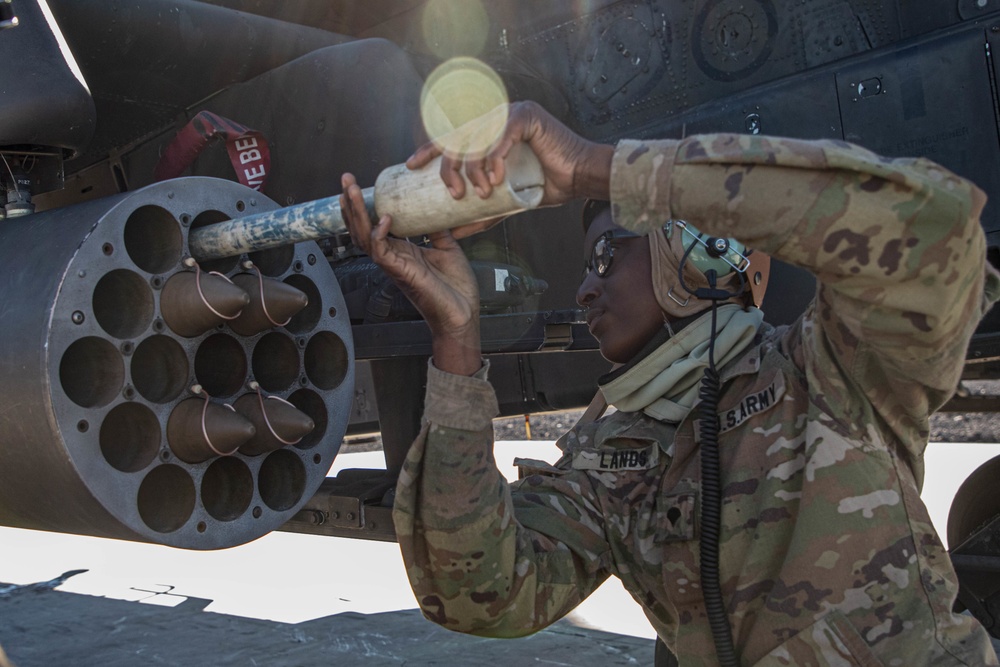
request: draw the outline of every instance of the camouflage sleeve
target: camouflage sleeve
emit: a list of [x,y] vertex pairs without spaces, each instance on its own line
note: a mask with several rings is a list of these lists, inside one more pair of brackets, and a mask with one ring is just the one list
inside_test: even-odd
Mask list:
[[429,366],[423,429],[410,449],[399,479],[393,517],[406,571],[420,608],[427,618],[451,630],[493,637],[514,637],[533,633],[563,617],[606,579],[609,547],[604,538],[595,495],[567,470],[564,478],[556,468],[550,476],[533,475],[532,483],[508,485],[493,461],[492,419],[498,412],[495,394],[484,376],[462,377],[441,372]]
[[[985,238],[978,221],[986,196],[974,185],[925,159],[887,159],[848,143],[720,134],[697,136],[678,141],[622,141],[616,149],[612,165],[611,194],[616,224],[648,233],[668,219],[684,219],[711,235],[729,236],[817,275],[820,285],[813,307],[801,321],[801,342],[807,348],[804,356],[833,406],[859,406],[855,396],[862,393],[892,431],[906,442],[926,440],[927,416],[950,396],[957,385],[968,341],[984,311],[1000,293],[997,274],[985,264]],[[855,413],[844,418],[864,418]]]

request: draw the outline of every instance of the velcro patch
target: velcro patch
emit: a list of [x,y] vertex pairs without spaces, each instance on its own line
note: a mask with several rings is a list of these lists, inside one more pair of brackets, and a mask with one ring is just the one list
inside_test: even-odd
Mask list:
[[574,452],[572,464],[574,469],[583,470],[614,471],[645,470],[658,466],[660,450],[659,445],[654,443],[646,447],[638,448],[613,448],[581,449]]
[[773,382],[762,389],[751,393],[745,396],[731,409],[719,413],[720,432],[723,433],[737,427],[751,417],[770,409],[780,401],[784,395],[786,389],[784,376],[779,373]]
[[697,492],[693,490],[676,492],[667,496],[657,497],[655,514],[656,528],[654,543],[658,544],[689,540],[695,535]]

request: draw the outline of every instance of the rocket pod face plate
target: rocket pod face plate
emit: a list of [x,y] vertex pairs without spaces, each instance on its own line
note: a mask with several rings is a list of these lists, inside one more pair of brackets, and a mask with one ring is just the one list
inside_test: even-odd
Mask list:
[[[224,548],[250,541],[284,524],[318,488],[338,451],[347,426],[353,394],[353,345],[346,307],[334,275],[318,246],[311,242],[251,254],[250,258],[264,275],[307,293],[310,303],[286,324],[249,336],[239,335],[224,323],[200,335],[187,338],[174,332],[160,314],[162,286],[174,275],[186,270],[187,240],[191,228],[277,208],[276,204],[254,191],[231,182],[205,178],[183,178],[157,184],[125,195],[96,219],[66,268],[51,314],[47,345],[48,384],[57,437],[46,457],[65,458],[92,498],[80,498],[83,506],[98,504],[104,511],[64,512],[56,524],[60,530],[144,540],[192,549]],[[301,441],[266,454],[215,456],[197,464],[183,462],[169,446],[166,425],[171,413],[199,384],[214,402],[231,404],[250,390],[255,381],[265,394],[286,399],[312,419],[316,428]],[[231,277],[244,271],[246,256],[205,262],[201,268]]]

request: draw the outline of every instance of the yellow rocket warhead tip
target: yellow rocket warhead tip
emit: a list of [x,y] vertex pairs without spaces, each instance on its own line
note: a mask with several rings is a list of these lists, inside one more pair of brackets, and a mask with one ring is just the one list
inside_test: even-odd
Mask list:
[[256,430],[253,424],[243,416],[227,406],[200,398],[189,398],[180,402],[169,415],[167,426],[167,439],[171,449],[178,458],[189,463],[198,463],[214,457],[232,454],[242,445],[255,436]]
[[167,281],[161,293],[160,308],[163,319],[173,332],[185,337],[195,337],[228,320],[235,319],[251,300],[247,292],[224,277],[209,273],[184,271],[176,274]]
[[243,336],[251,336],[271,328],[283,326],[296,314],[308,305],[308,297],[304,292],[284,282],[251,274],[239,274],[234,277],[234,283],[247,292],[250,296],[250,303],[242,312],[239,317],[230,322],[230,328],[236,333]]
[[257,433],[240,448],[241,452],[248,455],[257,455],[276,450],[284,446],[294,444],[313,431],[315,424],[309,416],[286,401],[277,397],[264,398],[257,393],[242,395],[234,404],[235,409],[253,423]]

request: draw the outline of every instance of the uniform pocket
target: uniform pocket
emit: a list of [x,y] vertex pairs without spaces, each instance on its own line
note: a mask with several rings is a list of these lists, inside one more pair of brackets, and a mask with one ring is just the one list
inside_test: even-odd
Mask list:
[[532,475],[538,475],[561,476],[569,471],[542,460],[533,459],[527,458],[515,457],[512,464],[518,469],[519,479],[522,480]]
[[884,667],[867,644],[850,623],[838,610],[832,610],[810,626],[802,630],[757,662],[753,667]]
[[697,518],[697,489],[692,484],[691,488],[659,496],[656,500],[654,544],[688,541],[694,538]]

